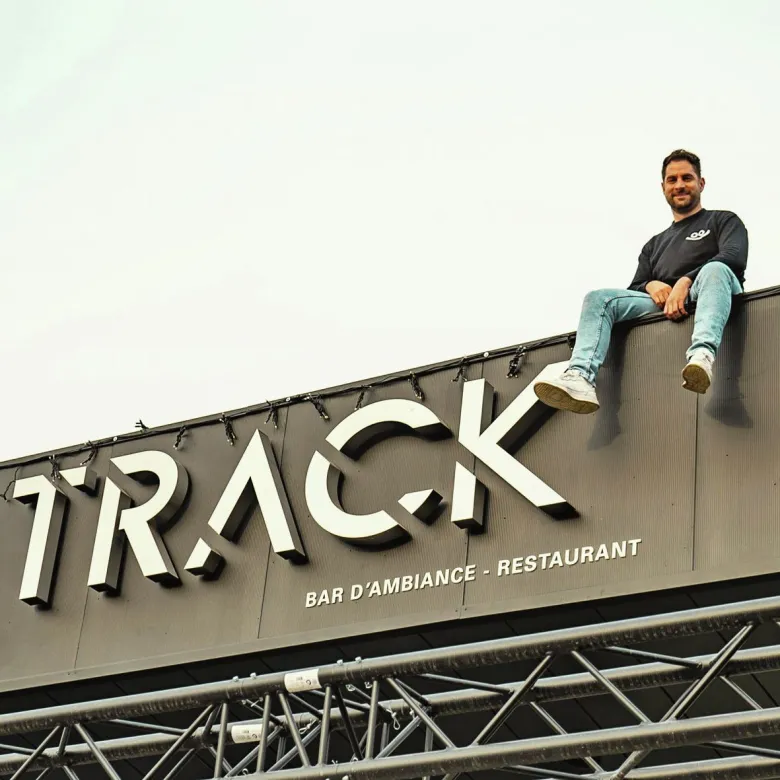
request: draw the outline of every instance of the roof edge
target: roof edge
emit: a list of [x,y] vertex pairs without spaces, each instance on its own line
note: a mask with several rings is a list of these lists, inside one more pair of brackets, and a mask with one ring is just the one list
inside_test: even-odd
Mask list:
[[[51,458],[90,452],[94,449],[126,441],[134,441],[162,434],[178,432],[183,426],[189,429],[223,422],[223,416],[232,420],[276,408],[281,408],[307,402],[313,397],[324,399],[356,392],[371,386],[375,387],[407,379],[412,375],[419,377],[496,357],[509,356],[521,351],[530,351],[568,342],[575,334],[575,330],[544,338],[479,352],[446,360],[327,388],[309,391],[291,396],[196,418],[169,423],[139,431],[135,431],[27,455],[0,462],[0,469],[17,468],[45,461]],[[780,295],[780,284],[738,295],[742,303]],[[661,313],[644,316],[630,323],[629,328],[664,321],[665,316]]]

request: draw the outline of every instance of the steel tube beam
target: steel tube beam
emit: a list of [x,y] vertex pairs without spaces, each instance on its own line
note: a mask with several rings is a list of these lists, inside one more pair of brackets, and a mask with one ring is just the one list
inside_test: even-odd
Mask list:
[[463,689],[473,689],[502,694],[508,693],[506,686],[463,678],[456,678],[445,675],[433,674],[421,674],[419,677],[437,682],[442,682]]
[[[279,757],[276,763],[270,767],[269,772],[283,769],[296,755],[299,755],[299,750],[297,746],[294,747]],[[320,730],[319,725],[311,729],[307,734],[302,737],[302,743],[305,749],[307,745],[318,737]],[[280,740],[280,745],[284,745],[283,740]]]
[[[676,664],[650,663],[601,670],[603,675],[623,691],[691,682],[697,679],[701,673],[699,668],[685,668]],[[538,681],[530,698],[540,702],[557,701],[605,694],[603,687],[589,673],[575,673],[548,678],[543,678]],[[478,690],[444,692],[428,696],[435,714],[452,715],[489,709],[500,706],[505,699],[506,693],[518,688],[523,682],[514,682],[506,685],[504,695]],[[741,651],[734,656],[728,665],[727,674],[734,676],[780,670],[780,644],[768,647]],[[705,664],[715,658],[714,654],[694,656],[691,660]],[[405,710],[396,702],[387,702],[383,705],[397,713]]]
[[358,759],[362,759],[362,753],[359,742],[344,701],[343,697],[339,688],[335,687],[333,690],[333,694],[336,700],[338,709],[345,727],[350,745],[354,756]]
[[367,728],[367,740],[365,754],[366,758],[370,759],[374,757],[374,752],[378,714],[380,690],[379,681],[373,681],[370,700],[370,710]]
[[669,766],[636,770],[629,774],[628,780],[776,780],[780,771],[780,764],[771,759],[741,760],[726,759],[718,766],[713,762],[699,762],[691,766]]
[[20,746],[13,745],[2,743],[0,743],[0,750],[3,750],[13,754],[17,753],[21,753],[26,755],[30,755],[35,752],[33,749]]
[[520,775],[526,777],[537,778],[537,780],[581,780],[585,777],[591,780],[591,776],[559,771],[549,770],[544,770],[532,767],[517,765],[516,766],[499,768],[499,771]]
[[173,780],[186,765],[189,760],[194,756],[197,751],[194,749],[190,749],[175,763],[163,780]]
[[532,690],[535,685],[554,660],[554,654],[547,654],[534,669],[524,682],[512,693],[492,719],[480,732],[472,744],[478,745],[491,740],[518,706],[520,706],[523,700]]
[[[667,712],[661,720],[663,722],[676,720],[686,712],[727,665],[729,661],[755,628],[756,624],[751,623],[740,630],[716,655],[711,663],[707,666],[706,671],[702,677],[691,685],[688,689]],[[635,750],[612,776],[613,780],[623,780],[631,769],[639,764],[653,749]]]
[[752,697],[738,685],[729,678],[721,675],[720,680],[724,683],[735,693],[752,708],[757,710],[763,707]]
[[[168,735],[146,735],[137,737],[121,738],[98,742],[97,746],[108,759],[114,761],[159,755],[172,745],[175,737]],[[30,764],[30,769],[41,768],[46,765],[53,765],[57,767],[68,765],[74,766],[94,763],[95,759],[86,744],[69,744],[62,756],[58,758],[56,749],[47,750],[35,761]],[[18,754],[0,756],[0,775],[12,774],[18,768],[27,756]],[[183,744],[181,748],[202,747],[197,737],[193,737]]]
[[312,705],[301,696],[291,693],[290,692],[289,698],[298,704],[301,709],[316,717],[314,718],[320,719],[322,715],[321,711],[313,705]]
[[419,717],[415,716],[406,726],[401,729],[387,745],[383,747],[377,756],[380,759],[390,755],[414,732],[421,722]]
[[603,649],[609,652],[649,661],[666,663],[670,663],[682,666],[688,666],[697,668],[701,668],[701,665],[691,660],[665,654],[646,651],[633,648],[609,646]]
[[242,758],[225,776],[227,778],[232,778],[242,773],[251,763],[256,762],[260,750],[259,745],[251,749],[249,753]]
[[[342,694],[342,698],[350,710],[356,710],[360,712],[368,713],[370,708],[368,704],[358,702],[353,699],[346,697]],[[324,698],[325,694],[325,691],[319,690],[312,690],[308,693]]]
[[261,725],[261,738],[258,747],[257,773],[264,772],[267,749],[269,744],[268,735],[268,730],[270,722],[272,701],[270,694],[266,694],[264,698],[263,709],[263,713]]
[[286,694],[279,692],[278,697],[286,719],[288,733],[290,734],[297,749],[303,766],[308,767],[311,763],[304,745],[297,725],[295,720]]
[[768,757],[776,759],[780,759],[780,751],[753,745],[748,746],[736,743],[720,741],[706,744],[707,747],[711,747],[720,750],[735,752],[739,754],[746,755]]
[[[303,768],[278,772],[279,780],[330,780],[341,777],[350,780],[408,780],[425,775],[442,775],[450,773],[483,771],[521,764],[543,763],[578,758],[584,755],[602,755],[668,748],[736,738],[756,738],[780,733],[780,707],[757,712],[751,711],[660,723],[653,723],[557,736],[412,754],[319,767]],[[246,780],[254,780],[255,776],[249,775]]]
[[[499,710],[483,728],[471,744],[476,745],[483,744],[491,740],[527,695],[544,672],[549,668],[555,657],[552,653],[548,653],[534,669],[521,686],[512,693],[503,704]],[[445,775],[444,780],[457,780],[459,773]]]
[[189,749],[184,754],[166,775],[163,780],[173,780],[193,756],[197,751],[194,749]]
[[[717,759],[692,763],[659,766],[636,769],[629,773],[627,780],[774,780],[780,772],[780,761],[772,758],[739,758]],[[608,772],[597,776],[597,780],[603,780],[608,776]]]
[[213,707],[207,707],[193,722],[188,729],[180,734],[169,748],[146,774],[142,780],[150,780],[164,765],[186,740],[190,738],[200,725],[211,713]]
[[[258,766],[260,765],[259,758],[261,750],[261,740],[256,747],[255,747],[246,755],[227,773],[226,778],[234,777],[242,773],[248,767],[250,763],[255,762]],[[271,744],[276,738],[283,731],[283,727],[277,726],[272,734],[268,736],[267,743]],[[256,771],[263,771],[261,768]]]
[[57,736],[60,731],[60,727],[55,727],[44,739],[33,752],[24,759],[21,765],[16,771],[10,780],[17,780],[33,763],[37,758],[43,754],[48,744]]
[[102,753],[95,743],[91,736],[81,724],[75,723],[74,727],[96,759],[110,780],[121,780],[121,779],[111,764]]
[[[401,688],[419,704],[423,707],[429,707],[429,703],[426,697],[424,696],[408,684],[399,679],[394,680],[395,685]],[[388,678],[389,683],[391,678]]]
[[[215,768],[214,779],[221,778],[224,771],[230,771],[230,769],[225,770],[223,765],[225,758],[225,750],[227,737],[229,717],[229,706],[227,702],[222,705],[220,715],[220,726],[215,761]],[[204,716],[208,713],[205,711]]]
[[[720,653],[683,660],[668,656],[670,663],[659,662],[599,671],[618,689],[626,690],[694,680],[717,658],[724,656]],[[427,695],[424,700],[429,703],[431,715],[460,713],[499,708],[507,696],[522,686],[522,681],[501,686],[491,686],[491,690],[458,690]],[[183,730],[160,727],[161,733],[103,741],[94,745],[100,755],[110,761],[161,754],[168,750],[181,734]],[[528,702],[566,699],[604,693],[604,687],[589,674],[574,674],[538,680]],[[780,669],[780,646],[738,652],[726,663],[717,669],[717,673],[731,675]],[[96,754],[85,745],[66,745],[64,752],[54,748],[46,749],[28,765],[31,770],[95,762]],[[19,752],[0,756],[0,775],[14,774],[34,751],[20,747]],[[139,701],[155,695],[187,696],[194,690],[205,686],[192,686],[185,689],[145,695],[119,697],[108,701],[113,707],[117,702],[137,706]],[[181,750],[213,744],[215,733],[204,728],[196,731],[190,739],[180,745]],[[80,705],[56,707],[21,714],[50,717],[53,711],[69,710],[70,718],[77,719],[79,707],[104,706],[106,701]],[[408,704],[402,700],[380,702],[382,712],[389,711],[408,719],[412,713]],[[294,714],[295,723],[303,729],[318,721],[309,713]],[[347,703],[349,718],[355,724],[365,722],[368,712],[357,712]],[[343,715],[333,712],[333,728],[344,727]],[[132,723],[133,727],[155,729],[154,724]],[[485,643],[475,643],[466,647],[484,647]],[[153,708],[148,707],[141,715],[150,715]],[[403,654],[402,659],[420,654]],[[209,723],[220,709],[216,707]],[[117,725],[132,725],[126,720]],[[737,738],[744,738],[745,734],[737,733]],[[371,706],[360,705],[370,712]],[[561,632],[552,632],[546,636],[557,635]],[[489,662],[498,662],[494,656]],[[603,624],[614,628],[616,624]],[[119,714],[130,714],[123,710]]]
[[455,745],[450,739],[438,726],[417,701],[408,694],[404,688],[399,685],[396,681],[391,678],[386,682],[405,700],[407,704],[432,733],[436,736],[440,743],[447,747],[453,748]]
[[[692,668],[705,668],[700,664],[686,658],[682,658],[656,653],[652,653],[631,648],[621,648],[609,647],[605,650],[645,660],[666,662]],[[721,680],[754,709],[761,709],[761,706],[739,686],[726,676],[721,676]]]
[[114,725],[124,726],[131,729],[153,733],[161,733],[177,735],[184,733],[184,729],[171,727],[158,724],[145,723],[137,721],[119,719],[115,719],[107,722]]
[[[228,773],[232,768],[230,764],[224,756],[223,756],[221,764],[221,772]],[[206,749],[214,758],[216,763],[219,757],[217,749],[210,745]],[[215,767],[214,771],[217,772],[217,765],[215,762]]]
[[72,727],[66,726],[62,731],[57,751],[57,755],[60,756],[64,753],[70,738]]
[[[532,710],[537,713],[541,719],[545,721],[556,734],[563,735],[568,733],[555,718],[536,702],[531,702],[530,705]],[[591,757],[585,757],[583,760],[591,770],[598,773],[602,771],[601,766]]]
[[693,684],[677,702],[672,706],[664,717],[670,719],[678,718],[686,713],[690,707],[713,680],[717,678],[740,647],[747,639],[756,626],[753,624],[746,626],[717,653],[703,676]]
[[[694,666],[686,669],[678,664],[654,663],[600,670],[604,676],[623,691],[692,681],[700,675],[700,671],[715,655],[702,655],[690,659]],[[499,708],[506,699],[506,694],[521,687],[524,681],[494,687],[504,694],[480,690],[459,690],[427,695],[433,715],[453,715]],[[557,701],[605,694],[604,688],[587,672],[539,679],[528,701]],[[163,728],[164,733],[119,738],[97,742],[102,753],[112,761],[159,755],[169,749],[182,730],[174,728],[175,736]],[[728,674],[735,675],[780,670],[780,645],[741,651],[734,656],[727,668]],[[13,774],[33,751],[28,748],[18,748],[16,753],[0,754],[0,776]],[[67,745],[64,755],[69,764],[76,766],[95,762],[85,745]],[[41,769],[48,764],[61,765],[55,750],[49,749],[29,765],[31,769]],[[408,717],[409,709],[403,700],[386,700],[379,703],[383,710]],[[205,728],[197,730],[181,749],[201,747],[204,739],[214,739],[214,730],[207,738]],[[301,729],[314,719],[307,714],[294,716]],[[336,710],[331,713],[332,728],[342,727],[340,713]],[[362,723],[366,715],[350,709],[350,716],[355,724]]]
[[[329,664],[317,668],[320,685],[367,682],[380,677],[438,672],[538,658],[549,652],[567,652],[573,649],[589,649],[707,632],[780,618],[780,596],[652,616],[471,643],[455,647],[436,648],[339,664]],[[201,684],[173,690],[125,696],[77,705],[65,705],[20,713],[0,715],[0,736],[48,729],[54,726],[201,708],[206,705],[257,698],[265,693],[285,691],[285,671],[219,683]]]
[[622,706],[640,722],[649,722],[650,720],[639,707],[638,707],[593,664],[580,653],[573,651],[570,655],[582,665]]
[[[780,771],[780,761],[772,759],[737,759],[729,758],[670,765],[662,765],[631,770],[626,780],[776,780]],[[607,780],[609,773],[603,772],[592,775],[572,775],[568,773],[545,771],[541,772],[525,767],[509,767],[498,770],[507,773],[529,777],[543,774],[546,778],[563,778],[572,777],[589,780]]]
[[324,765],[327,761],[327,756],[329,747],[332,703],[332,688],[328,685],[326,688],[322,711],[320,740],[318,750],[318,754],[317,765]]

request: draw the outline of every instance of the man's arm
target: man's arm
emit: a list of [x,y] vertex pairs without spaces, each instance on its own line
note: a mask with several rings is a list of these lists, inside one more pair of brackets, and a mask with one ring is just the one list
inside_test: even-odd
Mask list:
[[633,279],[628,289],[643,292],[647,292],[645,288],[648,282],[652,281],[652,271],[650,261],[650,255],[649,244],[645,244],[639,256],[637,269]]
[[667,318],[675,321],[687,316],[687,312],[685,305],[692,282],[690,275],[686,275],[677,280],[674,286],[670,291],[664,303],[664,313]]
[[650,295],[655,303],[660,307],[664,305],[669,294],[672,288],[667,284],[653,279],[653,271],[650,260],[651,252],[649,241],[643,248],[640,254],[636,273],[628,289],[646,293]]
[[[721,262],[728,266],[740,280],[744,278],[748,254],[748,235],[745,225],[735,213],[724,214],[724,219],[717,224],[718,253],[706,262]],[[693,271],[686,274],[689,279],[694,282],[703,265]]]

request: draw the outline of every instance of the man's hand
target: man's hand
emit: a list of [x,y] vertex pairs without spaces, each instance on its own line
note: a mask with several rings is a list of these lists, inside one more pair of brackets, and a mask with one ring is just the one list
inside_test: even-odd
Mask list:
[[663,307],[672,291],[672,287],[665,283],[658,281],[651,281],[645,286],[645,290],[659,307]]
[[692,284],[692,280],[687,277],[681,277],[675,284],[668,296],[665,303],[664,312],[667,318],[676,321],[688,316],[685,307],[685,302]]

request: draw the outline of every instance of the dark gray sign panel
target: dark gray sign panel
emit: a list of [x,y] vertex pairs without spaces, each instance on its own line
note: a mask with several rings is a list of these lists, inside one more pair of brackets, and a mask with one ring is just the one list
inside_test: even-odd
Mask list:
[[487,357],[468,366],[463,382],[449,368],[419,378],[426,398],[419,400],[407,379],[369,389],[359,405],[360,390],[324,400],[328,420],[308,401],[280,409],[276,427],[263,410],[233,420],[234,445],[220,422],[192,427],[174,450],[175,434],[161,433],[103,445],[86,465],[84,453],[60,457],[55,465],[33,461],[0,468],[0,488],[10,485],[0,509],[0,690],[267,650],[391,629],[779,571],[780,537],[775,520],[780,476],[775,395],[780,375],[777,341],[780,330],[780,297],[763,297],[738,308],[731,320],[710,395],[700,398],[681,389],[679,373],[692,325],[663,322],[642,325],[617,336],[600,380],[601,411],[588,417],[553,412],[537,405],[530,384],[543,371],[559,370],[570,352],[565,343],[528,351],[518,377],[507,378],[509,357]]

